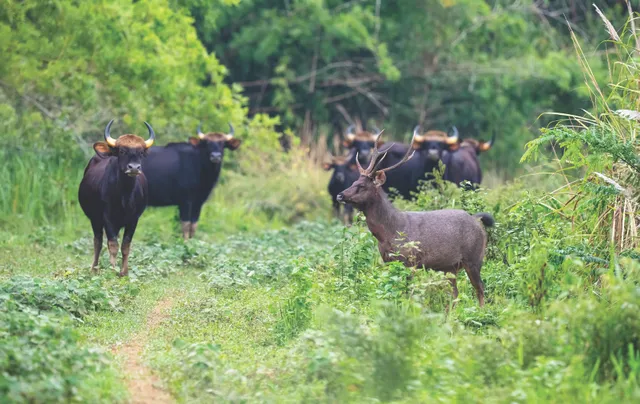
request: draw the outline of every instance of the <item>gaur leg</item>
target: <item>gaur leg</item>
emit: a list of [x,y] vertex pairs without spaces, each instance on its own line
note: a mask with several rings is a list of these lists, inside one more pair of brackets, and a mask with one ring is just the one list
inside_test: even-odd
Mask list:
[[344,207],[344,219],[345,225],[350,226],[353,222],[353,206],[350,204],[346,204]]
[[339,221],[340,219],[340,204],[335,198],[332,200],[333,210],[334,215]]
[[94,257],[91,269],[94,273],[98,273],[99,259],[102,247],[103,239],[103,224],[101,220],[91,220],[92,229],[94,234]]
[[132,239],[136,229],[138,220],[136,220],[131,223],[125,226],[123,237],[121,250],[122,254],[122,268],[118,276],[126,276],[128,273],[128,260],[130,251],[130,247]]
[[484,286],[481,279],[480,275],[480,271],[481,265],[473,264],[464,264],[464,267],[472,285],[475,288],[480,307],[484,307]]
[[110,261],[112,269],[116,270],[116,262],[118,250],[118,243],[117,238],[118,232],[111,223],[107,220],[104,221],[104,227],[108,242],[108,246],[110,257]]
[[194,237],[198,224],[199,217],[201,213],[202,205],[203,204],[200,204],[194,203],[191,210],[191,217],[190,219],[191,225],[189,233],[189,237],[192,238]]
[[189,239],[189,237],[191,230],[191,215],[192,203],[189,201],[179,205],[179,213],[181,225],[182,234],[185,241]]

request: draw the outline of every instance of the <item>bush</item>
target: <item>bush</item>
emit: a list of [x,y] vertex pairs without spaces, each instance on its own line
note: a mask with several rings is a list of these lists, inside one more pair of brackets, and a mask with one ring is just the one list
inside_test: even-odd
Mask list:
[[121,402],[124,398],[123,386],[118,386],[118,378],[106,357],[101,351],[79,345],[78,336],[68,321],[45,313],[39,313],[34,309],[16,306],[11,302],[0,302],[0,375],[0,401],[21,403],[68,402]]
[[79,320],[91,312],[100,311],[116,311],[122,309],[120,297],[123,293],[118,293],[118,287],[114,285],[107,287],[101,278],[70,279],[60,280],[49,280],[22,276],[13,278],[0,284],[0,300],[11,301],[22,309],[30,308],[40,311],[56,311],[68,314],[74,318]]

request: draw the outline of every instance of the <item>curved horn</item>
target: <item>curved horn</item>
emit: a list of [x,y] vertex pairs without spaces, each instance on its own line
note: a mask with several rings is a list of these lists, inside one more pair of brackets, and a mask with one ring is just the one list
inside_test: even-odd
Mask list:
[[346,131],[346,135],[353,134],[353,130],[355,129],[355,125],[354,124],[350,124]]
[[230,131],[229,134],[230,135],[233,137],[235,135],[235,131],[233,126],[229,121],[228,123]]
[[146,126],[148,130],[149,134],[149,139],[145,141],[145,147],[148,148],[152,146],[155,140],[155,134],[150,124],[145,121],[144,123]]
[[197,134],[200,139],[202,139],[206,136],[202,133],[201,128],[201,122],[199,122],[197,129]]
[[104,138],[107,144],[111,147],[115,147],[116,145],[116,139],[112,138],[110,135],[110,130],[111,126],[114,121],[114,119],[112,119],[107,125],[105,129],[104,136]]
[[490,141],[486,142],[481,142],[480,147],[479,147],[481,151],[486,151],[490,149],[493,145],[495,141],[496,136],[495,131],[494,134],[492,136]]
[[421,129],[421,125],[416,125],[413,131],[412,142],[411,140],[410,147],[413,146],[413,142],[417,142],[420,143],[424,141],[424,135],[421,135],[420,133]]
[[453,133],[453,135],[449,135],[447,138],[447,139],[446,143],[450,145],[458,143],[459,135],[458,129],[454,126],[452,127]]

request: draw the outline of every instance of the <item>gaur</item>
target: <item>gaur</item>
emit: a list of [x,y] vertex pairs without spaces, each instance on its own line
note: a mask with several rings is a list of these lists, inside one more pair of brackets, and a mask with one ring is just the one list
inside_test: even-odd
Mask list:
[[[491,227],[495,221],[489,213],[470,214],[462,210],[440,210],[420,212],[401,212],[392,205],[382,187],[386,180],[386,172],[394,169],[412,158],[416,152],[409,149],[399,162],[386,168],[380,168],[381,163],[385,158],[386,154],[381,155],[376,146],[372,152],[371,161],[367,169],[359,168],[360,176],[350,187],[338,195],[337,199],[343,203],[350,203],[365,215],[368,228],[378,241],[378,248],[384,262],[400,261],[407,265],[455,274],[463,267],[476,291],[480,306],[484,306],[484,287],[480,275],[487,239],[484,227]],[[455,300],[458,295],[456,280],[454,276],[450,280]],[[417,252],[406,244],[411,242],[417,244]]]
[[457,150],[450,152],[447,156],[443,157],[446,167],[444,179],[452,182],[459,186],[466,180],[471,184],[465,187],[473,190],[482,182],[482,173],[479,160],[480,153],[488,151],[494,143],[495,139],[495,133],[489,142],[480,141],[473,139],[464,139]]
[[415,126],[411,145],[393,145],[387,149],[386,157],[380,164],[383,169],[397,164],[410,149],[415,150],[414,157],[388,174],[387,180],[382,187],[387,192],[394,188],[403,199],[411,199],[413,193],[417,192],[421,181],[433,179],[432,171],[437,167],[445,154],[454,150],[458,147],[458,137],[457,132],[450,136],[444,132],[432,130],[420,135],[420,126]]
[[179,143],[170,143],[163,147],[156,147],[150,151],[145,166],[145,171],[149,185],[149,206],[178,206],[183,238],[186,240],[193,237],[196,231],[202,207],[216,185],[220,176],[225,149],[236,150],[242,141],[234,136],[234,127],[229,123],[230,130],[228,134],[216,132],[202,133],[200,124],[197,129],[197,137],[190,137],[189,142]]
[[[377,136],[370,132],[365,130],[354,132],[355,128],[355,125],[350,125],[347,129],[345,137],[343,141],[343,145],[349,152],[352,157],[352,162],[355,163],[355,157],[359,159],[361,164],[369,164],[370,154],[377,141]],[[379,131],[374,126],[373,130],[377,134]]]
[[149,139],[145,140],[139,136],[128,134],[120,136],[117,140],[111,137],[110,129],[114,119],[107,124],[104,134],[105,142],[98,142],[93,145],[96,155],[91,158],[84,172],[78,195],[80,206],[91,222],[94,238],[94,258],[91,271],[97,271],[98,263],[103,241],[103,231],[106,233],[111,266],[115,269],[118,250],[118,233],[124,227],[121,251],[122,255],[122,266],[119,275],[124,277],[128,272],[128,261],[131,242],[139,219],[146,207],[148,194],[147,181],[143,172],[143,161],[155,139],[155,134],[151,126],[145,121],[149,134]]
[[340,211],[340,204],[336,198],[338,194],[348,188],[354,182],[358,179],[359,175],[356,164],[352,160],[352,155],[344,156],[332,157],[332,161],[323,165],[325,170],[333,170],[328,186],[328,190],[331,197],[334,213],[335,216],[345,224],[351,224],[353,220],[353,207],[349,204],[345,204],[342,215]]

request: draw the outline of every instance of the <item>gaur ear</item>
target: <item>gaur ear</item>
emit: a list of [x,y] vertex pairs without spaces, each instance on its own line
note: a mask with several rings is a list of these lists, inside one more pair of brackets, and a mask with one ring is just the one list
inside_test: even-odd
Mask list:
[[189,139],[189,143],[194,146],[198,146],[200,143],[200,139],[196,137],[190,137]]
[[345,147],[351,147],[351,143],[354,143],[351,141],[352,140],[346,139],[342,141],[342,145]]
[[108,145],[106,142],[98,142],[94,143],[93,148],[96,154],[101,157],[107,157],[112,155],[112,150]]
[[448,145],[448,150],[453,151],[457,150],[458,149],[459,149],[460,144],[458,143],[454,143],[456,144],[452,144]]
[[374,178],[374,184],[378,187],[382,186],[386,181],[386,176],[385,172],[381,171],[377,171]]
[[332,163],[325,163],[327,162],[323,163],[323,169],[328,171],[329,170],[334,167]]
[[378,147],[382,146],[385,142],[384,140],[377,140],[376,142]]
[[411,146],[413,150],[420,150],[423,143],[414,141],[415,142],[412,142]]
[[230,139],[225,141],[225,147],[229,148],[231,150],[235,150],[240,146],[241,142],[241,140],[237,138],[234,137]]
[[358,168],[356,164],[350,164],[349,167],[350,170],[353,171],[357,171]]

